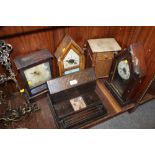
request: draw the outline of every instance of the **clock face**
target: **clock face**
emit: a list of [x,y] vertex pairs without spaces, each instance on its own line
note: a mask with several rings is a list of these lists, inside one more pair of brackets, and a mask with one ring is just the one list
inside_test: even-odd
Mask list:
[[118,67],[117,70],[118,68],[118,73],[120,77],[124,80],[128,80],[130,77],[130,70],[128,62],[128,60],[123,60],[118,63]]
[[33,88],[42,84],[51,79],[51,73],[50,66],[48,62],[44,63],[43,63],[33,67],[25,70],[24,73],[27,80],[27,82],[30,88]]
[[78,54],[72,49],[70,49],[68,53],[64,59],[63,61],[64,67],[64,69],[66,69],[78,66],[80,65],[80,58]]

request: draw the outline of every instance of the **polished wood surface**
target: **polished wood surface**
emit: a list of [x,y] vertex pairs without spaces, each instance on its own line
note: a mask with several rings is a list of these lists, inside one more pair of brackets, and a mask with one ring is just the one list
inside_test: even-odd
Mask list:
[[[104,104],[96,92],[96,80],[95,73],[93,68],[89,68],[82,71],[71,74],[54,79],[47,82],[50,94],[49,96],[51,112],[52,112],[54,117],[55,117],[55,121],[59,129],[60,128],[79,128],[102,117],[103,118],[107,113],[105,107],[104,109]],[[75,105],[78,110],[74,109]],[[70,83],[73,82],[72,84]]]
[[[85,67],[85,57],[83,49],[71,38],[72,37],[67,34],[65,36],[57,48],[54,54],[57,59],[57,63],[59,67],[59,75],[61,76],[65,74],[65,71],[67,71],[78,68],[81,70],[83,70]],[[71,48],[79,57],[80,61],[79,65],[77,65],[73,67],[65,68],[64,65],[64,60],[70,50]]]
[[[11,128],[9,129],[16,128],[22,128],[37,129],[41,129],[56,128],[53,117],[49,108],[48,103],[48,98],[45,96],[44,96],[40,98],[40,99],[35,102],[41,110],[38,111],[34,113],[32,113],[28,116],[24,117],[25,118],[18,122],[13,122],[13,123],[6,127],[5,128]],[[9,102],[11,103],[12,107],[23,106],[23,105],[25,102],[19,93],[14,93],[10,98]],[[3,124],[0,124],[0,128],[3,128],[5,127],[1,125]],[[3,113],[5,109],[3,107]],[[2,109],[2,104],[1,107]],[[6,106],[5,107],[6,109]]]
[[[124,26],[106,26],[102,27],[97,26],[93,27],[93,26],[88,27],[84,26],[80,27],[38,27],[21,27],[23,26],[15,27],[6,27],[2,26],[4,27],[0,27],[0,39],[5,39],[7,43],[12,44],[14,51],[12,52],[11,57],[13,59],[24,54],[32,53],[32,51],[48,48],[51,53],[54,53],[57,47],[65,35],[65,34],[69,34],[75,41],[82,48],[88,39],[97,38],[103,38],[114,37],[122,48],[124,48],[133,43],[141,41],[144,46],[144,52],[146,62],[147,74],[143,81],[142,80],[142,85],[138,88],[137,93],[134,95],[138,96],[144,92],[150,81],[153,77],[155,73],[155,51],[154,53],[155,47],[154,41],[155,39],[155,27],[131,26],[132,27]],[[50,110],[49,110],[47,98],[46,97],[38,100],[38,104],[41,106],[42,110],[36,114],[32,114],[32,117],[28,118],[27,120],[20,123],[12,126],[14,128],[18,127],[35,128],[55,128]],[[108,91],[104,91],[107,89],[104,86],[100,85],[105,96],[104,99],[106,101],[109,112],[109,116],[104,118],[104,120],[99,120],[84,127],[89,127],[112,117],[128,109],[132,108],[132,104],[131,107],[119,107],[115,101],[115,100]],[[9,83],[7,87],[2,87],[11,93],[16,91],[13,83]],[[54,59],[53,70],[54,76],[58,76],[59,72],[57,64],[56,59]],[[16,71],[16,67],[14,65],[13,67],[16,72],[18,81],[22,89],[24,85],[19,73]],[[149,94],[148,97],[146,95],[145,100],[151,98]],[[4,70],[0,65],[0,73]]]
[[[19,122],[14,122],[9,126],[6,128],[20,128],[39,129],[52,129],[57,128],[52,114],[49,107],[49,101],[47,96],[43,96],[35,102],[41,109],[41,110],[35,113],[33,113],[21,121]],[[89,128],[95,125],[103,122],[122,113],[131,109],[134,107],[134,104],[132,104],[122,107],[120,107],[118,103],[103,83],[103,80],[97,80],[97,83],[96,92],[101,100],[107,111],[107,115],[104,117],[99,118],[94,121],[91,122],[82,126],[81,128]],[[24,102],[20,95],[17,93],[16,93],[11,97],[11,101],[14,106],[18,106],[23,104]]]
[[89,44],[87,44],[86,53],[86,66],[89,67],[93,66],[95,70],[96,77],[99,78],[108,77],[114,55],[114,53],[112,52],[93,52]]
[[[147,75],[142,82],[142,85],[139,87],[136,95],[138,96],[144,92],[147,85],[154,75],[155,65],[155,51],[154,53],[155,47],[154,41],[155,39],[155,27],[131,26],[107,26],[103,27],[99,26],[95,27],[91,26],[90,27],[86,26],[78,27],[37,27],[28,27],[24,26],[24,27],[20,26],[16,27],[6,27],[2,26],[4,27],[0,27],[0,39],[4,39],[13,46],[14,50],[11,55],[12,59],[16,58],[18,56],[29,53],[36,50],[48,48],[53,54],[57,47],[65,35],[65,34],[69,34],[75,41],[81,47],[83,47],[87,40],[93,38],[103,38],[114,37],[122,48],[126,47],[130,44],[140,41],[144,44],[145,53],[145,57],[147,69]],[[55,76],[58,76],[58,67],[55,59],[53,68]],[[21,87],[23,87],[23,82],[20,77],[20,76],[17,72],[17,78]],[[15,91],[14,87],[12,84],[8,89]],[[15,71],[17,69],[14,67]],[[0,71],[2,70],[0,67]]]
[[[106,83],[105,83],[107,87],[115,97],[122,106],[127,105],[125,104],[130,104],[130,102],[134,102],[138,104],[140,97],[141,99],[142,94],[139,95],[138,99],[134,97],[137,92],[137,87],[138,89],[141,84],[141,82],[146,74],[146,67],[144,57],[144,49],[142,44],[140,43],[135,43],[131,45],[127,48],[128,49],[123,50],[116,55],[115,56],[112,65],[109,77],[106,81]],[[121,60],[126,60],[128,64],[130,73],[128,79],[124,80],[121,79],[124,77],[119,76],[118,68],[119,62],[123,61]]]
[[78,72],[77,72],[73,74],[71,74],[57,78],[51,80],[47,82],[50,94],[55,94],[60,92],[65,91],[74,87],[85,84],[89,82],[95,81],[96,79],[95,73],[93,69],[94,68],[88,68],[82,71]]

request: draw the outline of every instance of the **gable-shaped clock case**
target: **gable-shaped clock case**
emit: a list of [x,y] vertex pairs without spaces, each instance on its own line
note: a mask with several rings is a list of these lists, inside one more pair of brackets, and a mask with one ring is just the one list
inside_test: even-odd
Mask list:
[[121,51],[119,54],[115,55],[112,65],[109,77],[106,81],[105,79],[105,84],[112,94],[116,99],[121,106],[124,106],[132,102],[136,102],[137,101],[137,97],[135,97],[136,91],[137,93],[138,88],[141,84],[142,81],[145,76],[146,72],[146,67],[144,59],[144,49],[142,43],[136,43],[131,45],[126,49]]
[[55,55],[55,56],[57,59],[59,70],[59,76],[66,75],[79,71],[83,70],[85,67],[85,59],[84,52],[80,46],[79,46],[67,33],[61,42],[56,50]]

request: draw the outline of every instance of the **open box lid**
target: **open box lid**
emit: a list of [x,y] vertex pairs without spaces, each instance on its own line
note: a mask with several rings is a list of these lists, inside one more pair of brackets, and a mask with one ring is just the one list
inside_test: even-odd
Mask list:
[[96,81],[96,78],[95,73],[93,68],[89,68],[87,69],[71,74],[64,76],[54,79],[53,79],[49,81],[47,81],[47,83],[50,94],[54,94],[68,89],[82,85],[93,81]]

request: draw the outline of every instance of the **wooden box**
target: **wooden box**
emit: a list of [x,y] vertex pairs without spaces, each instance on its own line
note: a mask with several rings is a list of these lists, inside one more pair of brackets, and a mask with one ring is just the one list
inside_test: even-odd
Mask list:
[[51,80],[47,82],[49,90],[49,98],[50,100],[49,105],[55,119],[58,128],[79,128],[84,125],[102,117],[104,117],[107,112],[103,105],[101,100],[98,95],[97,95],[95,90],[96,86],[96,79],[95,74],[93,68],[88,68],[88,69],[68,75]]
[[89,39],[87,42],[86,48],[87,52],[86,57],[86,67],[90,67],[90,66],[94,67],[96,76],[98,78],[108,77],[109,75],[110,70],[112,62],[114,56],[114,52],[120,51],[121,49],[121,48],[114,38],[106,38],[102,39]]

